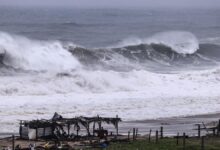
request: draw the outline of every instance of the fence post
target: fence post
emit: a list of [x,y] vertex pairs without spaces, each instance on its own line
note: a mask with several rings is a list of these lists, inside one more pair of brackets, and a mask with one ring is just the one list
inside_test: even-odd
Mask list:
[[177,145],[179,145],[179,133],[178,131],[176,138],[177,141],[176,142]]
[[151,134],[152,130],[150,129],[148,140],[149,144],[151,141]]
[[[118,131],[119,133],[118,128],[118,120],[116,123],[116,136],[118,136]],[[116,118],[118,118],[118,115],[116,115]]]
[[135,128],[133,128],[133,142],[135,139]]
[[12,137],[12,150],[15,150],[15,138],[13,134]]
[[156,143],[158,143],[158,130],[156,130]]
[[199,123],[198,126],[198,137],[199,139],[201,135],[201,131],[200,133],[201,130],[201,127]]
[[220,120],[219,120],[217,132],[218,137],[220,133]]
[[163,136],[163,127],[161,125],[160,132],[160,137],[162,140]]
[[128,140],[130,140],[130,131],[128,131]]
[[213,136],[217,135],[216,134],[215,130],[216,131],[217,130],[213,129]]
[[36,129],[36,140],[38,140],[38,126]]
[[138,128],[136,128],[136,134],[135,138],[137,138],[138,134]]
[[186,137],[185,133],[183,133],[183,150],[187,149],[186,148],[186,143],[185,139]]
[[19,131],[20,139],[22,139],[22,121],[20,121],[20,126]]
[[201,145],[201,150],[205,150],[204,142],[204,138],[206,137],[202,136]]

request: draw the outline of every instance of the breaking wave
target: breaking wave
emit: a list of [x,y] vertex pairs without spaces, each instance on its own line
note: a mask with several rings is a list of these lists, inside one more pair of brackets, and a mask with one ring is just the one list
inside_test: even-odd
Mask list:
[[14,35],[10,35],[6,33],[0,32],[0,45],[2,60],[1,60],[4,65],[18,69],[29,70],[39,71],[43,71],[47,70],[54,71],[71,70],[76,68],[76,67],[80,65],[80,64],[68,51],[64,49],[61,43],[57,41],[51,42],[50,42],[31,40],[27,38],[20,36]]
[[171,49],[177,53],[182,54],[192,54],[196,52],[199,48],[199,43],[197,39],[193,34],[189,32],[179,31],[170,31],[168,32],[164,32],[158,33],[148,38],[143,39],[137,38],[133,38],[127,39],[121,42],[119,45],[124,46],[131,45],[150,44],[155,44],[164,45],[171,48]]
[[202,67],[207,66],[207,67],[214,66],[218,65],[220,60],[220,46],[213,44],[200,44],[200,49],[195,52],[196,53],[190,54],[183,54],[175,52],[172,48],[162,44],[141,44],[137,45],[133,45],[117,48],[112,48],[88,49],[80,47],[68,47],[69,51],[76,57],[77,57],[80,62],[86,66],[98,66],[102,68],[108,69],[121,70],[142,69],[159,69],[159,70],[171,68],[177,69],[178,68],[184,68],[188,66],[198,67]]
[[[95,114],[106,112],[106,114],[117,113],[121,116],[137,116],[143,113],[142,120],[146,115],[148,109],[155,110],[152,114],[153,117],[158,117],[158,112],[162,112],[159,117],[167,117],[179,115],[191,114],[193,109],[198,108],[199,113],[205,112],[199,107],[202,104],[208,107],[210,112],[218,111],[219,105],[213,109],[214,104],[218,104],[219,94],[220,69],[187,71],[186,65],[212,64],[220,58],[220,45],[200,43],[198,50],[191,54],[178,52],[170,45],[159,42],[129,44],[119,47],[91,49],[76,45],[72,43],[64,43],[57,41],[42,41],[32,40],[24,37],[0,33],[0,52],[1,62],[6,66],[10,66],[11,68],[4,67],[0,68],[0,76],[5,68],[6,72],[0,79],[0,92],[3,109],[4,114],[12,114],[10,110],[18,108],[14,113],[16,117],[19,112],[27,113],[24,107],[29,109],[28,113],[33,117],[33,111],[39,111],[47,114],[52,111],[74,110],[76,112],[82,110],[90,114],[92,109]],[[33,73],[28,71],[18,76],[13,71],[12,75],[8,75],[6,71],[12,68],[16,68],[24,70],[31,70],[40,71],[45,70],[52,71],[56,71],[55,74],[47,73]],[[164,66],[171,66],[171,68],[180,68],[180,64],[184,71],[168,71],[161,73],[148,71],[151,66],[159,71],[165,68]],[[70,72],[68,70],[76,70]],[[160,110],[157,106],[161,106]],[[181,108],[184,110],[176,110]],[[63,107],[63,110],[58,109]]]
[[186,65],[191,66],[218,65],[220,56],[220,46],[215,44],[199,44],[197,39],[192,33],[176,31],[169,32],[164,32],[156,34],[148,38],[142,40],[137,38],[133,39],[126,39],[118,45],[114,47],[100,48],[85,48],[81,46],[77,46],[72,43],[63,43],[59,41],[42,41],[32,40],[22,36],[12,35],[2,32],[0,32],[0,60],[3,65],[17,69],[39,71],[51,71],[62,72],[74,70],[78,68],[94,69],[95,68],[109,70],[123,71],[136,70],[148,70],[153,68],[155,70],[167,67],[174,68],[178,68],[181,66],[185,67]]

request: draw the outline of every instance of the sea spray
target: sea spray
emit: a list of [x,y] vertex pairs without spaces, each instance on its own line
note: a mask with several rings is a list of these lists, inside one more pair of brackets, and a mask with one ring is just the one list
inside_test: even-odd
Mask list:
[[177,31],[171,31],[167,32],[164,32],[155,34],[155,35],[150,38],[146,39],[147,44],[148,43],[163,44],[170,47],[176,52],[182,54],[192,54],[196,52],[199,48],[199,43],[196,37],[196,36],[189,32]]
[[41,41],[33,40],[20,36],[14,35],[10,35],[6,33],[0,32],[0,45],[1,51],[5,51],[5,55],[3,59],[3,63],[8,66],[18,69],[28,70],[41,71],[65,71],[72,70],[80,66],[80,63],[72,56],[70,52],[63,48],[62,44],[58,41]]
[[146,38],[142,38],[134,37],[128,38],[120,42],[117,46],[117,47],[121,47],[134,45],[147,44],[162,44],[169,47],[174,51],[180,54],[192,54],[196,52],[199,48],[199,43],[197,38],[196,37],[196,36],[189,32],[183,31],[167,31],[165,32],[160,32]]

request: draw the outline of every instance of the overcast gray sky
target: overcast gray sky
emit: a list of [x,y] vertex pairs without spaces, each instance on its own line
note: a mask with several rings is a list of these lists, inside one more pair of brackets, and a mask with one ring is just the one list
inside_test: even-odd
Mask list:
[[220,8],[220,0],[0,0],[0,5],[4,5],[23,6],[56,6],[81,7],[216,7]]

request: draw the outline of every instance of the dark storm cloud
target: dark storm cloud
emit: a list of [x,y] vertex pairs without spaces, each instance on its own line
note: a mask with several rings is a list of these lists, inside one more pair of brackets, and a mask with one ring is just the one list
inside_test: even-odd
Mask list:
[[4,5],[23,6],[56,6],[83,7],[220,7],[220,0],[0,0],[0,5]]

